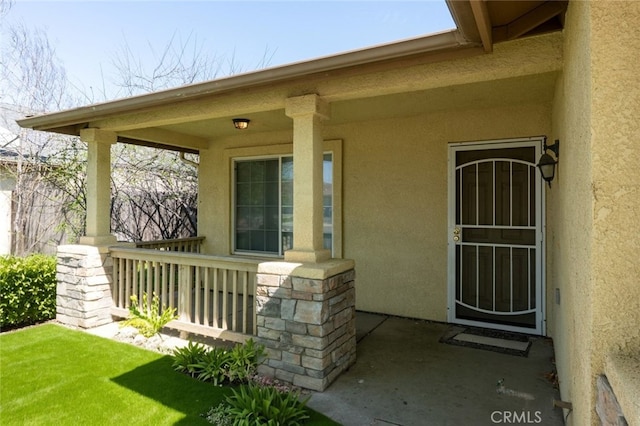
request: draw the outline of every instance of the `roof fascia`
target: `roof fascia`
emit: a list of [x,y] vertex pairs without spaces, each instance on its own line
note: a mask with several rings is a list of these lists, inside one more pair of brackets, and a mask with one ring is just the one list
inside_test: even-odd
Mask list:
[[315,74],[355,67],[365,68],[372,64],[378,64],[416,55],[469,47],[476,47],[477,43],[470,43],[456,29],[431,35],[315,59],[232,76],[181,87],[63,111],[40,115],[17,120],[18,124],[22,127],[40,130],[47,130],[70,134],[78,134],[80,126],[76,125],[89,121],[151,107],[168,104],[172,102],[224,93],[291,80]]
[[[476,13],[474,11],[470,0],[446,0],[447,5],[460,34],[468,43],[481,43],[482,41]],[[486,10],[486,5],[475,5],[479,12],[483,6]]]

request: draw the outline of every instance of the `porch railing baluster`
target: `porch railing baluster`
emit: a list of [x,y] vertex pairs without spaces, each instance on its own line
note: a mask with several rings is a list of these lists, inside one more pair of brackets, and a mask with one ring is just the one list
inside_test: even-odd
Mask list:
[[113,260],[113,316],[127,317],[131,295],[137,295],[141,302],[143,293],[148,294],[148,303],[151,303],[152,293],[157,293],[162,305],[177,309],[178,319],[170,322],[167,326],[182,331],[189,332],[241,342],[257,331],[255,302],[257,261],[192,253],[198,243],[192,242],[180,242],[181,246],[176,245],[168,250],[114,247],[110,249]]
[[242,333],[247,335],[248,315],[249,306],[248,303],[249,295],[248,290],[248,286],[249,274],[247,270],[242,273],[242,304],[241,308],[242,312]]
[[147,301],[149,306],[151,305],[153,294],[153,262],[147,261],[145,263],[146,273],[145,292],[146,290],[148,300]]
[[171,263],[169,269],[169,287],[168,291],[169,301],[169,308],[176,308],[175,299],[175,281],[177,277],[176,272],[176,265],[173,263]]
[[160,297],[160,266],[159,262],[152,262],[153,266],[153,292],[159,299]]
[[221,328],[221,325],[219,319],[219,268],[213,268],[213,327],[217,328]]
[[257,310],[256,306],[257,284],[257,274],[254,272],[252,272],[251,286],[251,290],[249,296],[252,297],[251,309],[252,311],[252,335],[257,335]]
[[237,312],[238,306],[238,271],[232,271],[232,278],[233,288],[231,296],[232,298],[232,331],[238,331],[238,318]]
[[137,293],[138,301],[141,301],[143,296],[143,291],[142,284],[144,280],[143,268],[144,260],[136,260],[136,272],[134,285]]
[[161,302],[162,306],[167,306],[168,288],[168,264],[165,262],[161,262],[160,275],[160,294]]
[[178,297],[177,314],[180,320],[188,322],[190,319],[187,312],[189,303],[188,299],[188,295],[190,290],[188,282],[188,273],[189,269],[187,265],[180,264],[178,268]]
[[118,295],[117,299],[118,306],[122,306],[124,302],[125,295],[126,281],[126,274],[127,272],[126,267],[126,263],[125,259],[118,259],[118,261],[113,263],[116,264],[117,262],[119,271],[118,276]]
[[210,326],[209,316],[210,290],[210,281],[211,277],[210,274],[211,268],[204,268],[203,285],[203,325]]
[[201,318],[201,297],[200,293],[201,289],[201,275],[200,277],[201,267],[195,267],[194,290],[194,319],[193,321],[197,324],[203,324]]
[[228,292],[227,288],[228,278],[228,271],[224,270],[222,272],[223,281],[222,288],[222,328],[227,329],[229,328],[227,318],[228,312],[227,308],[228,304]]
[[131,294],[132,286],[132,277],[133,263],[134,261],[130,259],[126,259],[125,272],[125,297],[121,307],[128,308]]

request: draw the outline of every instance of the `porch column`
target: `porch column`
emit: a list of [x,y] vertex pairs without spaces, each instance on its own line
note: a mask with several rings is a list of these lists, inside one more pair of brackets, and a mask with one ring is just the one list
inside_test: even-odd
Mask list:
[[117,142],[117,135],[113,132],[105,131],[93,128],[80,130],[80,138],[88,144],[87,175],[87,207],[86,234],[80,238],[80,244],[97,246],[110,244],[116,242],[116,237],[110,234],[110,153],[111,145]]
[[109,254],[109,245],[116,243],[116,237],[110,234],[110,148],[116,141],[116,133],[91,128],[81,130],[79,137],[88,144],[87,173],[87,208],[86,235],[81,237],[79,245],[69,245],[59,246],[57,252],[57,320],[61,323],[84,328],[90,328],[112,322],[111,309],[113,303],[111,291],[112,271],[112,260]]
[[323,248],[323,171],[322,120],[329,118],[329,105],[318,96],[313,94],[286,99],[285,114],[293,119],[293,156],[294,160],[293,199],[293,249],[285,252],[285,260],[291,262],[317,263],[328,260],[331,256],[330,251]]

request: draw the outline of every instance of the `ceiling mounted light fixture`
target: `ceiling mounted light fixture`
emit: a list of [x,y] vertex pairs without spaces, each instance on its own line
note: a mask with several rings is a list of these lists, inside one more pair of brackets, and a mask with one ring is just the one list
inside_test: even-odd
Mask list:
[[245,118],[235,118],[234,117],[233,122],[235,128],[241,130],[247,129],[249,124],[250,120]]

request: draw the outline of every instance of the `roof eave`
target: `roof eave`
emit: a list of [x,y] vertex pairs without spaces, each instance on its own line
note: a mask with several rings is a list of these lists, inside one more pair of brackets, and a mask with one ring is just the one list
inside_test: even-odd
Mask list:
[[69,134],[77,134],[77,125],[95,119],[135,110],[157,106],[180,100],[224,93],[246,88],[281,82],[320,73],[355,67],[361,67],[417,55],[469,47],[476,47],[477,44],[468,42],[456,29],[435,34],[319,58],[232,76],[176,88],[58,112],[44,114],[16,120],[21,127],[39,130],[46,130]]

